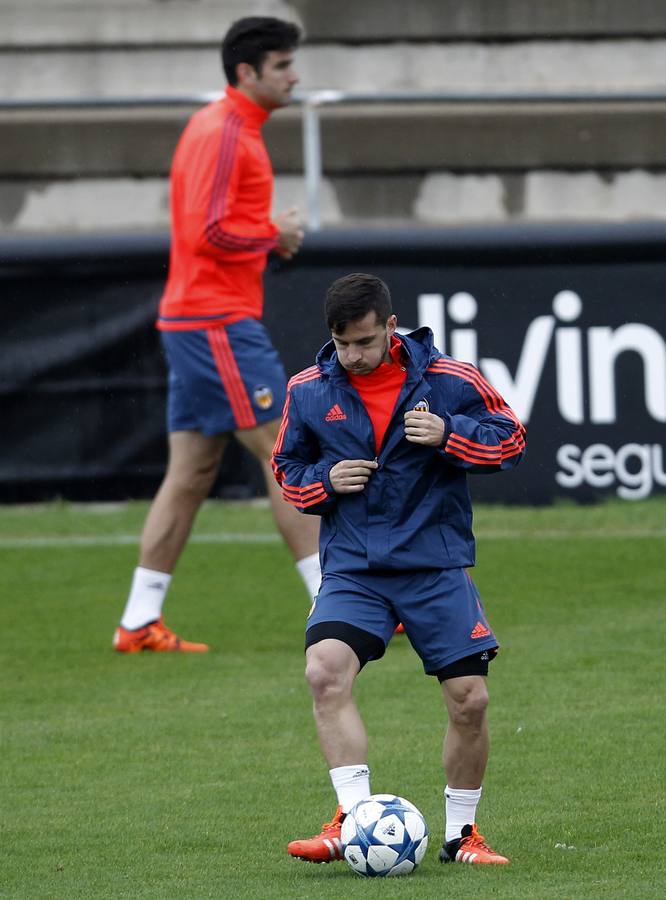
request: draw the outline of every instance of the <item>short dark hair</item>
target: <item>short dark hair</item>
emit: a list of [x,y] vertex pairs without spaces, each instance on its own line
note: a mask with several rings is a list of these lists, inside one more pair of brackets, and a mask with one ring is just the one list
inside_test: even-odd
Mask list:
[[265,56],[272,51],[287,51],[295,49],[299,44],[301,36],[300,29],[295,24],[273,17],[246,17],[233,22],[222,42],[221,49],[222,64],[228,83],[235,87],[238,82],[236,68],[238,64],[244,62],[250,64],[260,76]]
[[328,328],[335,333],[342,333],[349,323],[363,318],[371,311],[375,312],[378,324],[385,325],[392,312],[391,298],[389,288],[383,280],[371,274],[353,273],[335,280],[327,290],[325,302],[325,312]]

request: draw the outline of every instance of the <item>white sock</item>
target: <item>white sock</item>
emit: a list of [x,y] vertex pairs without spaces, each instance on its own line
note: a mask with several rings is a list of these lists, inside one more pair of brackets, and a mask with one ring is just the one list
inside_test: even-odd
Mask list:
[[329,772],[333,786],[336,792],[338,803],[342,808],[342,812],[348,812],[356,803],[370,795],[370,775],[367,763],[333,768]]
[[160,619],[162,607],[172,575],[145,568],[139,566],[135,569],[128,599],[120,624],[126,629],[133,630]]
[[318,553],[314,553],[297,561],[296,566],[303,580],[312,600],[318,595],[321,582],[321,571]]
[[476,821],[476,810],[481,797],[482,787],[475,790],[452,789],[447,785],[444,792],[445,798],[445,838],[447,842],[460,837],[464,825],[473,825]]

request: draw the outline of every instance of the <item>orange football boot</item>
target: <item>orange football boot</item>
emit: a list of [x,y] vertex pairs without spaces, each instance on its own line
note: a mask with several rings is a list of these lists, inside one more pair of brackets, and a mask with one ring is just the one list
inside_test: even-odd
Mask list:
[[343,858],[342,846],[340,837],[342,822],[345,815],[339,805],[331,822],[323,824],[321,833],[309,839],[291,841],[288,845],[287,850],[290,855],[300,859],[317,863],[326,863]]
[[457,862],[475,864],[509,864],[509,859],[499,854],[487,845],[483,836],[479,834],[476,824],[463,826],[461,838],[446,842],[440,851],[439,858],[441,862]]
[[405,629],[403,624],[399,623],[396,627],[394,631],[394,634],[401,634],[405,633]]
[[207,644],[187,641],[183,640],[164,624],[162,618],[141,628],[130,630],[120,626],[116,629],[113,640],[113,645],[116,651],[124,653],[134,653],[144,650],[159,652],[192,652],[199,653],[206,652],[209,648]]

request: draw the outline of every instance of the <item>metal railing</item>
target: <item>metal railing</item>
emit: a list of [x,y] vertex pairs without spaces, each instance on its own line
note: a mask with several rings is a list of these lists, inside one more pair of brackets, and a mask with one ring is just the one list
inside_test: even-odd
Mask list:
[[[489,105],[566,104],[666,103],[666,91],[608,92],[440,92],[414,91],[365,93],[330,89],[301,92],[293,96],[293,104],[302,107],[302,142],[306,199],[306,223],[311,232],[321,229],[321,191],[323,176],[320,109],[334,105],[420,103]],[[0,112],[36,109],[70,109],[167,107],[203,105],[224,96],[222,91],[172,95],[159,95],[136,97],[92,97],[8,100],[0,100]]]

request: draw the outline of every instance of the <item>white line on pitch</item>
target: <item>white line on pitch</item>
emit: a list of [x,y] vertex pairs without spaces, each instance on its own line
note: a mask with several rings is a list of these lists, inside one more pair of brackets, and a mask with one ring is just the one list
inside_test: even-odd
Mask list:
[[[18,538],[0,538],[0,549],[10,549],[64,547],[92,547],[134,545],[139,544],[139,537],[135,535],[124,535],[108,535],[86,536],[77,535],[56,537],[51,536]],[[278,534],[270,533],[265,534],[241,533],[228,533],[223,532],[216,534],[203,534],[190,536],[189,543],[212,544],[232,543],[255,544],[276,543],[282,540]]]
[[[559,530],[500,530],[480,530],[477,534],[477,539],[482,542],[486,540],[568,540],[577,538],[592,539],[645,539],[666,537],[666,529],[628,529],[575,531]],[[20,537],[0,537],[0,549],[18,549],[70,547],[93,547],[137,545],[140,538],[136,535],[118,534],[120,535],[88,535]],[[214,534],[200,534],[191,536],[188,542],[196,544],[268,544],[277,543],[282,540],[277,533],[242,533],[221,532]]]

